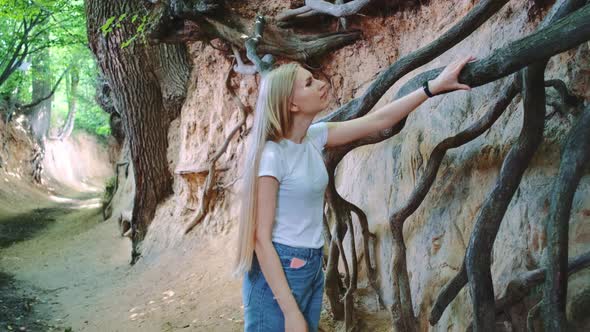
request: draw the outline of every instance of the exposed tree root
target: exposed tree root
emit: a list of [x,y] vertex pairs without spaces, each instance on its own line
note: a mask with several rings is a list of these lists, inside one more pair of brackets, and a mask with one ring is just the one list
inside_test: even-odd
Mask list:
[[570,93],[565,83],[561,80],[557,79],[547,80],[545,83],[545,87],[550,87],[554,88],[557,92],[559,96],[559,100],[553,100],[550,98],[547,99],[547,105],[553,106],[554,111],[546,115],[546,120],[552,117],[556,113],[561,115],[562,117],[566,115],[566,110],[572,108],[576,109],[580,104],[582,100],[576,96]]
[[567,278],[561,277],[567,274],[568,266],[568,239],[570,215],[574,196],[581,177],[590,160],[590,105],[583,113],[568,135],[563,151],[558,176],[553,186],[550,202],[549,215],[547,219],[547,247],[544,264],[547,270],[544,288],[543,315],[545,330],[550,331],[565,331],[567,326],[566,313]]
[[[447,284],[439,294],[431,312],[429,320],[432,325],[436,324],[442,315],[443,312],[450,302],[456,297],[459,292],[468,281],[466,265],[464,262],[459,273]],[[580,5],[585,1],[577,0],[572,0],[568,1],[562,1],[555,5],[554,6],[553,15],[549,16],[545,21],[549,24],[553,21],[560,20],[555,24],[551,25],[550,28],[554,26],[558,23],[562,24],[566,21],[570,19],[581,11],[581,9],[577,12],[568,16],[565,20],[563,19],[559,20],[559,18],[568,14],[570,10],[574,10],[578,7],[575,5]],[[404,87],[414,85],[420,80],[415,78],[406,83]],[[488,213],[492,215],[493,209],[486,209]],[[500,193],[502,188],[496,187],[496,191]],[[491,205],[493,205],[488,196],[487,202]],[[487,63],[494,63],[494,60],[490,59]],[[590,6],[586,5],[584,9],[588,10]],[[539,89],[542,93],[544,97],[544,89]],[[479,72],[490,72],[484,69]],[[479,216],[477,224],[480,220],[484,220]],[[429,76],[423,73],[423,74],[417,76]],[[473,234],[470,243],[470,247],[473,240]],[[538,107],[544,108],[544,104]],[[462,73],[467,69],[467,65]],[[493,233],[495,226],[491,230]],[[490,76],[496,76],[494,73]],[[407,91],[411,91],[408,87]],[[476,83],[476,80],[471,81]],[[501,215],[505,214],[502,211]],[[516,61],[509,61],[513,63]],[[539,32],[535,33],[539,35]],[[542,86],[544,86],[543,82]]]
[[[385,305],[377,287],[377,274],[370,257],[374,257],[370,250],[370,241],[376,239],[376,235],[369,231],[367,218],[362,209],[342,198],[335,189],[334,172],[328,165],[330,179],[326,193],[326,203],[328,207],[327,220],[333,220],[333,230],[328,242],[330,246],[326,271],[326,292],[335,320],[345,320],[345,329],[350,332],[356,329],[354,314],[354,293],[357,288],[358,266],[355,240],[351,212],[354,212],[357,216],[362,230],[364,258],[370,284],[375,291],[380,306],[384,309]],[[351,266],[348,261],[343,245],[343,240],[348,231],[351,243]],[[344,281],[343,285],[338,272],[338,258],[342,259],[345,271]]]
[[376,294],[380,309],[385,309],[385,304],[379,292],[379,289],[377,285],[377,269],[373,266],[371,257],[375,257],[375,253],[370,248],[370,241],[376,241],[377,238],[375,234],[370,232],[369,229],[368,220],[366,215],[362,209],[350,202],[349,202],[342,198],[344,204],[346,204],[351,211],[355,213],[359,221],[361,227],[363,242],[364,257],[365,267],[367,271],[369,282]]
[[361,10],[372,1],[370,0],[353,0],[346,3],[338,4],[333,4],[326,1],[320,0],[306,0],[305,5],[313,10],[323,14],[327,14],[336,17],[342,17],[352,15],[357,13]]
[[[306,0],[304,6],[294,9],[287,10],[277,16],[276,19],[281,26],[287,26],[298,20],[322,14],[324,14],[336,17],[341,18],[355,14],[360,11],[372,1],[370,0],[355,0],[345,3],[341,0],[337,0],[335,3],[331,3],[321,0]],[[346,23],[341,21],[342,27],[346,30]]]
[[125,166],[125,178],[127,178],[128,174],[129,166],[129,162],[124,162],[120,163],[116,163],[115,170],[115,183],[112,192],[107,202],[103,203],[103,207],[102,212],[103,216],[103,220],[109,219],[112,213],[112,206],[111,204],[116,192],[117,192],[119,185],[119,169],[121,166]]
[[269,54],[265,55],[262,59],[257,55],[257,49],[259,46],[265,27],[265,20],[263,16],[257,15],[254,27],[254,35],[247,39],[244,44],[247,52],[247,56],[250,61],[254,64],[257,71],[263,75],[270,71],[274,63],[274,58]]
[[341,295],[345,292],[345,288],[340,277],[338,270],[338,262],[341,255],[342,257],[346,275],[348,275],[348,264],[342,247],[342,243],[345,234],[346,222],[342,220],[338,210],[340,207],[336,202],[338,193],[335,188],[333,172],[328,172],[330,180],[326,192],[327,216],[327,220],[334,220],[330,231],[331,237],[329,244],[328,256],[325,275],[325,292],[331,307],[332,315],[334,320],[343,320],[345,316],[345,310],[344,305],[341,301]]
[[208,173],[199,200],[200,202],[198,211],[192,222],[185,226],[185,234],[189,232],[198,224],[202,221],[209,211],[210,203],[214,187],[216,170],[215,166],[217,161],[225,152],[230,142],[238,131],[244,126],[245,127],[248,114],[252,112],[252,110],[241,102],[231,86],[231,73],[233,69],[233,62],[226,76],[225,84],[232,97],[236,102],[241,113],[241,121],[232,129],[221,147],[217,151],[210,161],[208,168]]
[[480,209],[469,243],[466,254],[465,261],[474,313],[474,331],[490,331],[494,329],[495,323],[495,301],[493,285],[491,274],[492,252],[493,245],[505,213],[515,192],[519,185],[523,175],[542,140],[543,136],[545,108],[544,73],[546,62],[530,66],[523,71],[523,92],[524,118],[521,134],[509,152],[504,161],[497,182]]
[[238,49],[233,45],[231,45],[232,51],[236,60],[237,63],[234,65],[233,70],[238,73],[245,75],[253,75],[257,72],[256,67],[255,65],[246,65],[243,61],[240,54]]
[[466,271],[465,263],[463,262],[459,272],[446,284],[438,295],[436,300],[431,310],[430,314],[429,321],[431,325],[435,325],[440,319],[446,308],[454,299],[467,283],[468,279]]
[[[545,278],[547,271],[547,269],[543,267],[531,271],[527,271],[517,276],[509,282],[503,296],[497,300],[495,309],[497,317],[499,317],[513,306],[519,303],[535,288],[547,280]],[[586,268],[590,267],[590,252],[586,252],[569,260],[565,274],[565,275],[570,276]],[[467,329],[467,331],[472,331],[472,323]]]
[[[393,80],[389,79],[392,84],[407,71],[428,61],[454,45],[464,38],[502,7],[505,3],[483,1],[475,8],[465,18],[442,37],[428,46],[398,61],[380,76],[360,99],[363,103],[356,99],[346,105],[335,112],[322,119],[326,121],[340,121],[364,115],[377,101],[380,95],[373,94],[376,89],[383,86],[388,74],[393,76]],[[412,312],[411,297],[405,259],[405,246],[400,234],[396,247],[401,254],[403,250],[403,259],[394,258],[393,267],[405,272],[396,275],[400,278],[394,278],[394,294],[395,299],[391,311],[397,328],[406,331],[415,329],[415,320]],[[347,146],[329,150],[324,156],[332,170],[347,152],[358,146],[375,143],[390,137],[399,132],[405,124],[405,119],[393,127],[378,134],[353,143]],[[369,105],[373,99],[373,105]],[[395,254],[394,257],[402,257]],[[402,308],[402,302],[406,304]],[[396,73],[400,77],[395,77]]]
[[579,105],[582,100],[578,97],[570,92],[566,85],[562,80],[557,79],[545,80],[545,87],[552,87],[558,92],[563,103],[571,107],[575,107]]
[[509,0],[482,0],[461,20],[433,42],[424,47],[409,54],[401,58],[381,73],[370,85],[361,96],[354,99],[344,105],[337,110],[323,117],[320,121],[345,121],[363,116],[368,113],[391,86],[406,74],[431,61],[445,52],[460,42],[467,37],[503,7]]
[[[586,5],[556,22],[506,46],[496,50],[486,58],[467,64],[460,74],[459,81],[472,87],[477,87],[494,81],[517,71],[533,63],[539,62],[570,49],[590,40],[590,5]],[[401,88],[397,95],[405,95],[420,87],[423,81],[434,79],[444,69],[442,67],[424,72],[414,77]]]
[[34,183],[42,184],[43,162],[45,150],[43,144],[36,141],[35,139],[35,143],[33,149],[33,156],[31,160],[32,168],[33,170],[31,175]]
[[[496,312],[500,312],[502,310],[521,301],[521,299],[525,296],[535,287],[547,280],[546,277],[548,269],[544,267],[535,270],[526,272],[509,282],[504,296],[497,300]],[[569,276],[586,268],[590,267],[590,252],[586,252],[569,260],[564,274]]]
[[542,300],[541,300],[533,306],[529,311],[527,315],[527,331],[529,332],[533,332],[535,331],[534,326],[534,321],[538,315],[542,302]]
[[[478,137],[491,127],[508,106],[519,91],[518,85],[514,82],[510,82],[504,89],[500,97],[490,111],[475,123],[455,136],[447,138],[437,145],[432,152],[425,170],[409,198],[407,203],[391,215],[389,221],[397,254],[392,256],[392,272],[394,287],[394,302],[397,308],[392,308],[392,311],[403,310],[401,299],[409,297],[411,305],[411,295],[409,292],[409,280],[407,270],[405,244],[401,232],[404,222],[413,214],[423,201],[431,187],[436,177],[437,172],[448,149],[455,148],[465,144],[473,140]],[[405,309],[404,314],[396,314],[396,318],[405,322],[400,322],[398,327],[411,328],[407,326],[414,318],[412,307],[408,305]],[[401,283],[408,281],[404,288],[400,288]],[[404,315],[408,315],[409,319],[403,318]],[[407,292],[403,295],[401,291]]]
[[[200,13],[189,6],[184,7],[180,10],[163,2],[155,11],[157,24],[151,27],[149,32],[150,38],[153,42],[176,43],[181,43],[190,41],[220,38],[241,49],[245,48],[245,41],[249,34],[244,27],[248,26],[247,21],[230,11],[224,12],[222,16],[217,17],[211,14],[204,14]],[[271,26],[264,27],[265,38],[258,41],[257,49],[260,53],[276,55],[303,62],[319,57],[331,51],[356,41],[361,35],[360,31],[334,32],[336,33],[309,35],[297,35],[290,31]]]
[[[578,45],[590,39],[590,4],[565,17],[569,13],[579,8],[584,0],[558,1],[538,31],[495,51],[487,58],[468,64],[461,73],[460,81],[474,88],[499,79],[529,66],[524,72],[524,89],[525,111],[523,128],[519,139],[506,158],[496,185],[488,197],[478,216],[461,271],[445,288],[439,296],[430,316],[431,325],[436,323],[446,307],[469,280],[474,307],[474,326],[477,331],[486,331],[494,328],[497,304],[495,303],[490,270],[491,250],[505,211],[535,151],[542,139],[545,108],[543,71],[548,58]],[[154,39],[167,42],[182,42],[215,38],[222,38],[231,44],[238,65],[234,68],[242,74],[267,73],[274,61],[267,55],[272,54],[300,61],[308,61],[360,38],[359,31],[309,35],[299,35],[271,26],[265,27],[263,18],[258,15],[252,35],[246,31],[244,20],[230,12],[218,15],[216,1],[198,1],[194,3],[171,0],[162,4],[158,26],[153,27],[151,34]],[[371,264],[370,241],[376,236],[369,232],[366,215],[360,208],[341,197],[335,189],[334,169],[345,155],[356,147],[380,142],[399,133],[406,123],[404,119],[393,127],[347,145],[323,151],[330,180],[326,193],[327,212],[324,221],[327,230],[332,220],[332,228],[326,237],[330,244],[326,265],[326,291],[335,320],[344,320],[347,332],[356,329],[354,316],[353,297],[357,287],[357,255],[351,211],[356,214],[362,229],[365,262],[370,282],[377,294],[380,305],[384,305],[377,288],[376,271]],[[393,242],[392,268],[393,288],[393,304],[390,308],[396,330],[413,332],[418,328],[413,309],[406,257],[406,249],[402,232],[403,224],[418,208],[431,187],[447,150],[458,147],[478,137],[494,123],[521,89],[518,79],[507,84],[493,108],[482,118],[456,136],[445,139],[435,147],[424,172],[407,203],[390,216],[389,220]],[[380,74],[361,96],[354,99],[319,121],[345,121],[363,116],[369,112],[388,89],[404,75],[436,58],[463,40],[502,8],[509,0],[482,0],[458,23],[432,43],[400,59]],[[334,4],[318,0],[306,0],[306,6],[282,13],[276,20],[284,23],[319,14],[341,17],[359,12],[371,0],[355,0],[345,3],[341,0],[336,0]],[[247,113],[229,86],[229,72],[225,84],[238,102],[244,118],[233,130],[209,164],[197,215],[184,231],[188,232],[207,215],[215,180],[215,164],[236,132],[245,124]],[[423,81],[435,78],[443,69],[439,68],[422,73],[404,85],[394,98],[399,98],[420,87]],[[580,102],[569,94],[560,81],[548,81],[559,93],[564,104],[576,106]],[[348,231],[351,239],[351,258],[345,255],[343,240]],[[246,65],[242,62],[238,48],[247,52],[247,56],[254,65]],[[342,259],[345,274],[342,280],[338,270],[338,259]],[[256,53],[268,54],[261,59]]]

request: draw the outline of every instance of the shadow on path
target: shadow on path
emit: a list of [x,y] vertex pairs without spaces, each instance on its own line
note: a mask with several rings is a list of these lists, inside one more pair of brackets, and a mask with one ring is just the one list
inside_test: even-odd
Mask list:
[[[30,285],[26,285],[21,281],[17,280],[10,274],[0,271],[0,331],[48,331],[57,326],[51,322],[52,316],[51,307],[48,303],[35,295],[47,292]],[[19,329],[26,326],[25,330]]]
[[[56,317],[56,305],[61,305],[53,299],[54,293],[59,289],[43,289],[24,280],[20,280],[10,271],[0,270],[0,331],[69,331],[67,327],[61,326],[62,319]],[[90,200],[95,204],[99,200],[96,195],[82,194],[75,198],[53,197],[58,200],[51,206],[34,209],[28,212],[10,216],[0,216],[0,253],[5,249],[19,242],[30,240],[42,235],[47,229],[73,211],[81,207]],[[11,258],[0,255],[2,259]]]
[[56,208],[39,208],[23,214],[7,217],[0,219],[0,249],[5,248],[15,243],[29,239],[34,238],[36,234],[41,232],[56,220],[54,216],[56,212],[63,212],[63,208],[54,207]]

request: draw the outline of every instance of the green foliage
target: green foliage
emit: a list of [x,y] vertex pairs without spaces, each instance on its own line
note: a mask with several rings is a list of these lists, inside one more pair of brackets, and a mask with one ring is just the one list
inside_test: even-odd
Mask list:
[[[29,53],[34,54],[43,49],[76,44],[85,45],[87,40],[83,0],[66,1],[62,0],[0,0],[0,59],[11,59],[14,55],[21,56]],[[51,31],[51,38],[43,38],[39,32]],[[6,68],[6,64],[3,60],[0,73]],[[24,42],[28,47],[26,53],[24,48],[20,47]]]
[[52,111],[51,128],[61,128],[65,123],[69,111],[68,104],[68,99],[76,97],[77,103],[77,108],[74,126],[74,132],[79,131],[84,131],[97,136],[104,142],[110,134],[109,114],[106,113],[99,107],[94,99],[96,92],[98,69],[92,54],[88,48],[77,45],[73,46],[53,49],[53,57],[56,61],[54,64],[54,71],[62,71],[70,65],[72,70],[76,68],[79,73],[79,82],[77,94],[76,96],[69,96],[68,85],[64,84],[60,85],[54,96],[52,104]]
[[21,71],[17,71],[12,75],[9,78],[0,89],[0,94],[5,95],[10,95],[14,98],[18,100],[31,100],[31,79],[29,74]]
[[[49,51],[49,69],[52,85],[66,69],[79,71],[79,82],[76,96],[71,96],[68,88],[72,72],[67,73],[52,99],[51,127],[55,129],[63,126],[68,114],[68,101],[75,97],[77,102],[74,131],[84,131],[97,136],[104,142],[110,134],[109,117],[96,103],[94,99],[96,91],[98,69],[92,53],[88,47],[84,6],[84,0],[0,0],[0,59],[5,59],[23,37],[23,20],[30,20],[39,15],[45,15],[46,19],[31,32],[35,38],[29,40],[31,49],[39,51],[45,49]],[[0,87],[0,95],[8,95],[24,104],[32,101],[32,86],[33,76],[40,75],[29,68],[29,70],[16,70]],[[140,16],[125,14],[111,20],[104,28],[116,28],[126,21],[136,22]],[[39,38],[38,34],[44,31],[49,31],[49,37]],[[5,69],[0,66],[0,73]],[[26,61],[31,61],[28,56]]]
[[113,21],[114,22],[115,19],[114,15],[113,17],[110,17],[102,27],[101,25],[101,30],[104,36],[105,36],[110,32],[111,32],[113,28],[112,27],[111,25]]
[[105,37],[115,29],[117,28],[121,28],[123,23],[124,24],[128,21],[131,25],[135,25],[136,20],[141,17],[140,23],[136,26],[136,33],[127,40],[121,43],[121,48],[125,48],[132,44],[137,38],[141,38],[143,43],[147,43],[146,28],[151,20],[150,14],[144,14],[134,13],[131,17],[131,15],[127,13],[122,13],[119,17],[113,16],[107,19],[107,21],[100,28],[102,33]]

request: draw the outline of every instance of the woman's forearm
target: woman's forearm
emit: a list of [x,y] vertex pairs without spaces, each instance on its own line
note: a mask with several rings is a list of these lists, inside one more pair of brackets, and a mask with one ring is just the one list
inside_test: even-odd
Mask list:
[[[373,121],[375,124],[373,129],[380,130],[391,128],[426,100],[428,96],[422,88],[420,88],[411,93],[386,105],[373,113],[373,117],[378,121]],[[453,91],[458,89],[465,90],[470,90],[471,88],[465,84],[459,83],[458,78],[461,71],[466,64],[476,58],[472,56],[468,56],[446,66],[440,74],[434,79],[428,82],[429,91],[433,94],[437,94],[443,91]]]
[[422,88],[420,88],[407,95],[388,104],[375,111],[373,115],[375,119],[376,126],[375,130],[380,131],[392,127],[399,122],[424,102],[428,99],[428,97]]
[[282,311],[286,315],[289,313],[295,312],[300,310],[298,305],[292,293],[281,265],[279,257],[271,241],[262,240],[257,240],[255,246],[256,255],[258,259],[263,275],[277,300]]

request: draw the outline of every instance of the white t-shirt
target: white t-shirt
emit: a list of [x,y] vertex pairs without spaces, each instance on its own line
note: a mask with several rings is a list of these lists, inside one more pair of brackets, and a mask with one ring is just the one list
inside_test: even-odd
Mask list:
[[279,182],[279,186],[275,216],[275,221],[272,233],[272,241],[296,247],[315,248],[320,248],[324,242],[322,231],[323,227],[323,207],[325,190],[329,180],[327,171],[321,155],[327,140],[328,130],[326,122],[318,122],[310,126],[301,144],[283,138],[280,142],[267,141],[264,146],[260,161],[258,176],[274,176]]

